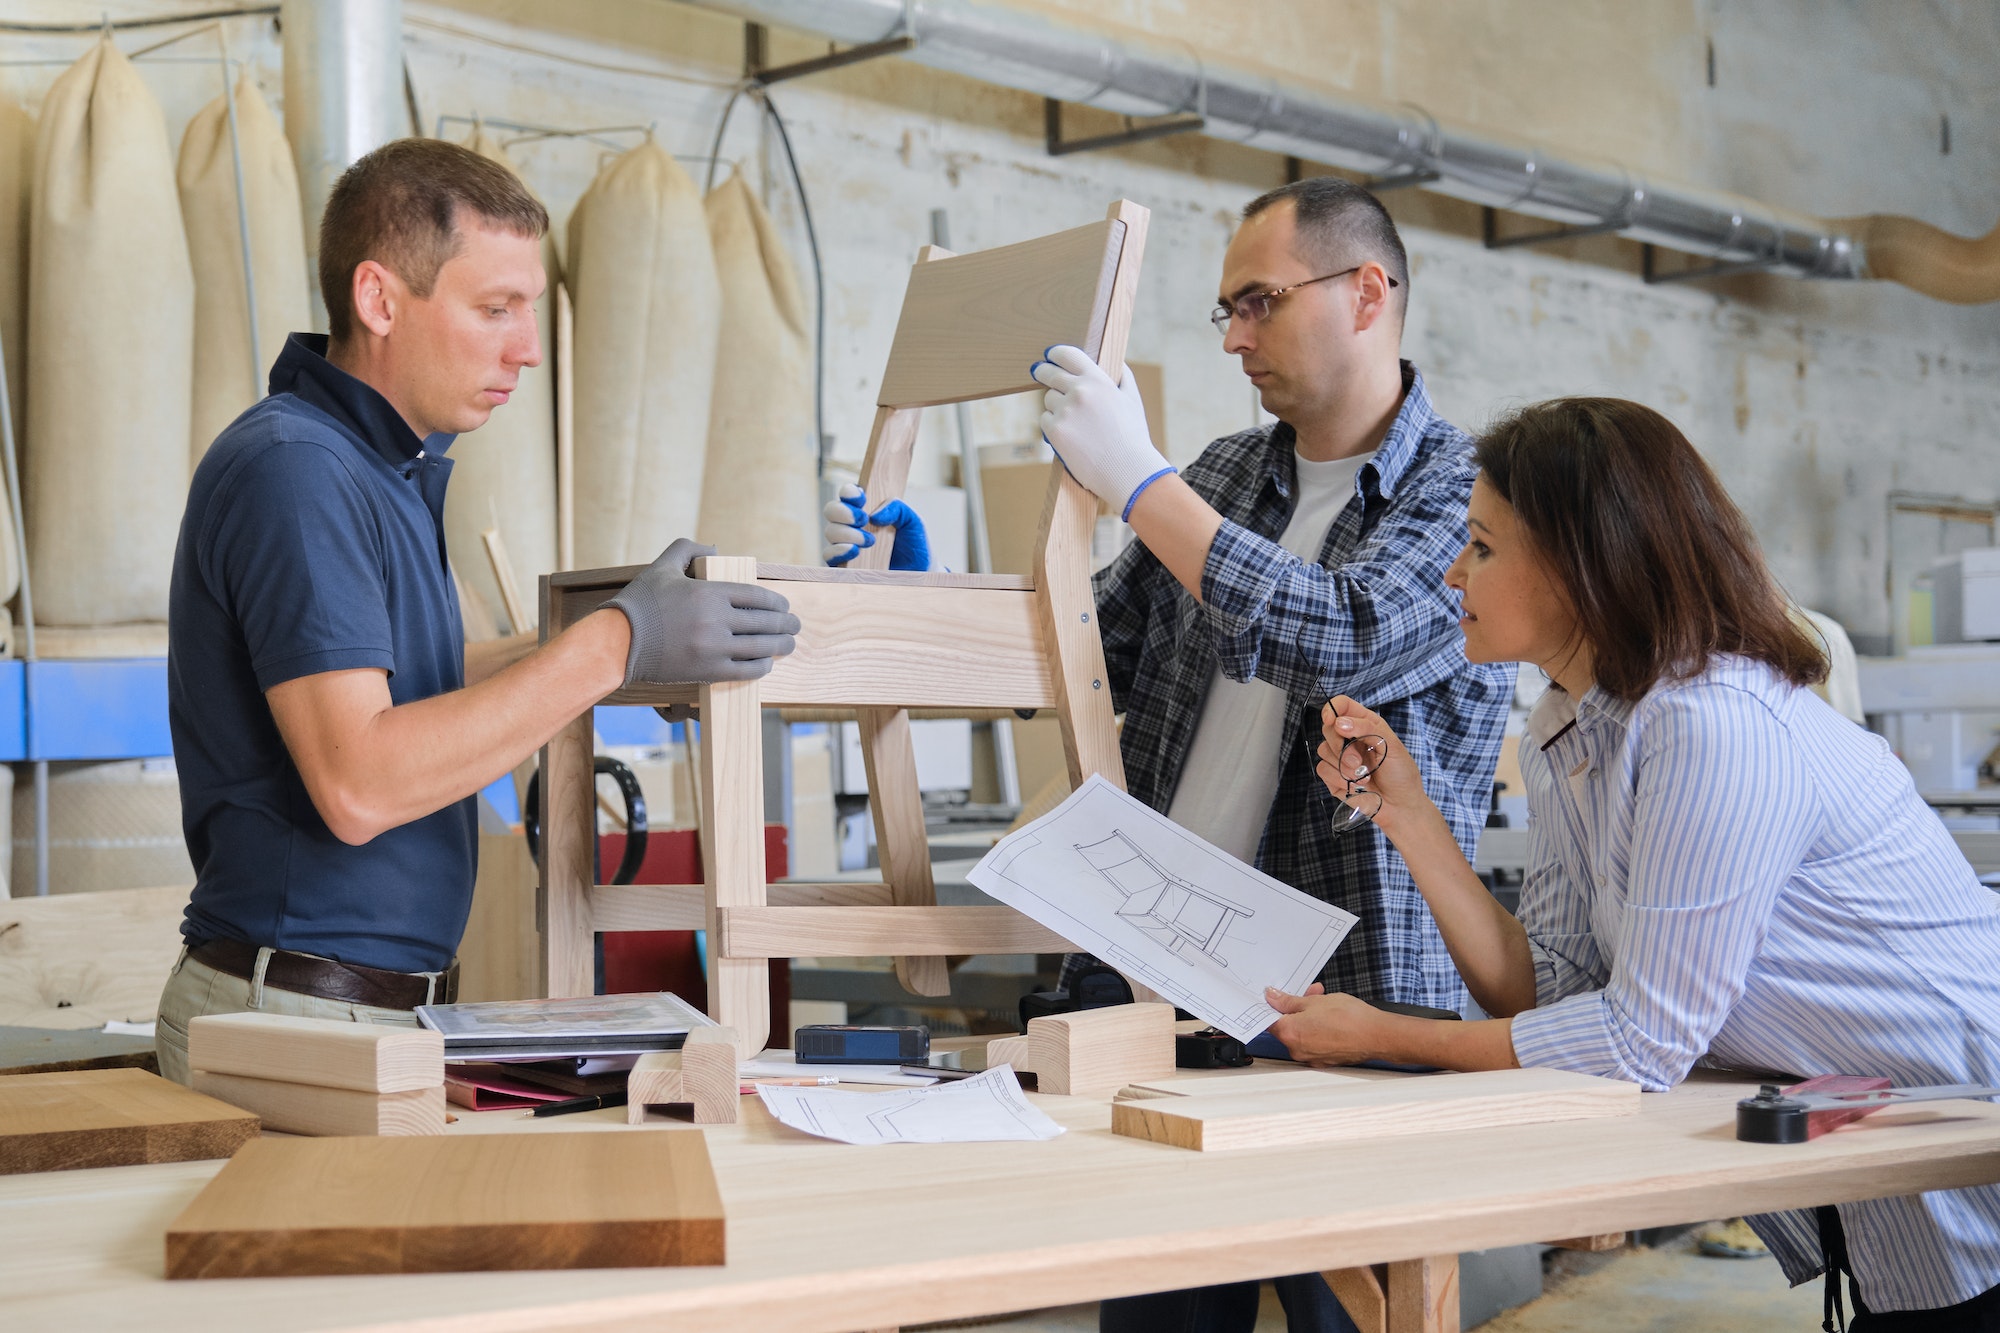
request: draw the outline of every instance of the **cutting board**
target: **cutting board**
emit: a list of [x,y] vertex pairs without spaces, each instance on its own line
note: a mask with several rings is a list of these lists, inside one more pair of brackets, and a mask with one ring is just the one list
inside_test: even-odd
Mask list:
[[1340,1083],[1334,1086],[1121,1101],[1112,1106],[1113,1133],[1200,1151],[1294,1146],[1320,1142],[1345,1142],[1418,1133],[1452,1132],[1521,1124],[1638,1114],[1640,1093],[1637,1084],[1550,1069],[1517,1069]]
[[259,1117],[140,1069],[118,1068],[0,1076],[0,1175],[227,1157],[259,1133]]
[[497,1270],[716,1265],[724,1262],[724,1217],[704,1138],[696,1129],[621,1132],[538,1132],[394,1138],[259,1139],[240,1151],[166,1230],[166,1275],[172,1279]]

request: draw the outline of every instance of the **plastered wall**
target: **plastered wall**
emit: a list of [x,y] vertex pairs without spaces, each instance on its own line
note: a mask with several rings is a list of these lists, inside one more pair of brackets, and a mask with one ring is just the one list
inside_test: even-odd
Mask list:
[[[1810,0],[1295,0],[1031,0],[1037,7],[1092,21],[1142,27],[1230,59],[1418,105],[1445,119],[1830,216],[1897,211],[1982,234],[2000,214],[2000,14],[1979,0],[1871,4]],[[1820,284],[1751,276],[1695,285],[1644,286],[1636,246],[1607,236],[1534,250],[1485,251],[1477,208],[1411,190],[1390,197],[1412,254],[1415,282],[1406,345],[1446,414],[1472,429],[1511,405],[1561,393],[1608,393],[1638,398],[1672,415],[1719,468],[1796,596],[1839,617],[1866,647],[1887,642],[1891,612],[1885,580],[1889,495],[1905,491],[1988,504],[2000,500],[2000,308],[1951,308],[1884,284]],[[1190,136],[1094,155],[1046,157],[1038,100],[891,60],[781,86],[774,97],[790,125],[817,222],[827,293],[827,424],[836,457],[859,460],[908,262],[936,207],[948,209],[954,249],[982,248],[1093,219],[1120,193],[1155,210],[1132,356],[1165,365],[1171,451],[1178,460],[1255,419],[1254,397],[1205,320],[1236,209],[1283,177],[1282,159]],[[675,153],[703,158],[743,56],[739,23],[665,0],[600,0],[562,7],[528,0],[408,0],[407,60],[428,132],[440,115],[493,117],[574,128],[646,125]],[[511,150],[560,218],[622,134],[520,143]],[[804,266],[804,235],[791,183],[753,106],[739,105],[722,151],[753,174]],[[218,87],[214,67],[145,62],[175,132]],[[228,31],[275,103],[282,93],[270,20],[233,20]],[[1034,404],[1014,399],[975,407],[975,435],[986,444],[1033,437]],[[956,444],[948,413],[930,414],[914,478],[940,481]],[[0,91],[33,104],[55,69],[0,65]],[[75,53],[80,39],[6,39],[8,55]],[[26,0],[9,8],[25,18],[72,18],[75,5]],[[778,34],[773,59],[814,55],[822,46]],[[197,7],[156,0],[119,6],[125,14]],[[1078,132],[1111,122],[1081,113]]]

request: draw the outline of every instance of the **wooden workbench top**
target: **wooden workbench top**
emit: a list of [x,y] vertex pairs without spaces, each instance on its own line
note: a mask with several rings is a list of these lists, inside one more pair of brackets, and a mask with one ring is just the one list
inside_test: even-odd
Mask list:
[[854,1330],[1062,1303],[2000,1180],[2000,1105],[1953,1102],[1886,1112],[1810,1144],[1779,1147],[1735,1142],[1732,1101],[1755,1085],[1713,1078],[1645,1100],[1641,1115],[1307,1148],[1200,1154],[1110,1134],[1108,1101],[1037,1096],[1035,1102],[1071,1131],[1051,1142],[853,1147],[808,1138],[775,1124],[751,1098],[735,1127],[626,1127],[618,1110],[534,1122],[514,1111],[462,1116],[452,1132],[706,1132],[728,1219],[729,1265],[719,1268],[166,1283],[162,1277],[164,1228],[221,1165],[192,1163],[0,1178],[0,1323],[14,1330],[143,1326],[151,1333],[228,1329],[568,1330],[673,1327],[677,1330]]

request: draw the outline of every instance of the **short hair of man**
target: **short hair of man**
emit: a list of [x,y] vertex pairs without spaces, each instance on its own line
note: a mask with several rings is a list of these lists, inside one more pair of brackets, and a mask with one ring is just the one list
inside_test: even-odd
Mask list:
[[1410,280],[1406,251],[1395,224],[1381,201],[1366,188],[1338,177],[1324,176],[1304,179],[1263,193],[1244,207],[1242,217],[1245,222],[1286,200],[1293,202],[1297,240],[1303,258],[1328,271],[1370,260],[1377,261],[1400,288],[1397,310],[1405,309]]
[[535,239],[545,235],[550,225],[547,211],[517,176],[504,166],[459,145],[436,139],[410,138],[393,141],[361,157],[340,176],[329,197],[320,225],[319,278],[333,344],[343,343],[354,331],[353,274],[360,264],[371,259],[391,271],[420,299],[429,298],[441,267],[462,248],[461,210],[468,211],[490,226]]

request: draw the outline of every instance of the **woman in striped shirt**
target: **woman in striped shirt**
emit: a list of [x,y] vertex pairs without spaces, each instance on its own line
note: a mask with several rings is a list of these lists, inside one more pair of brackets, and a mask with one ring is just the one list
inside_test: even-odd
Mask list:
[[[1346,995],[1269,996],[1284,1016],[1273,1029],[1297,1058],[1318,1065],[1383,1059],[1463,1069],[1551,1066],[1671,1088],[1698,1062],[1748,1070],[1886,1076],[1898,1084],[2000,1084],[2000,899],[1983,887],[1884,741],[1839,716],[1807,687],[1824,673],[1818,646],[1796,626],[1742,516],[1687,440],[1662,416],[1629,401],[1581,398],[1534,405],[1500,424],[1479,444],[1466,547],[1446,578],[1459,591],[1469,659],[1536,663],[1555,682],[1528,720],[1521,761],[1530,806],[1531,860],[1516,919],[1496,904],[1461,853],[1402,745],[1376,715],[1345,696],[1328,704],[1318,772],[1334,796],[1373,818],[1405,858],[1486,1021],[1451,1023],[1391,1015]],[[2000,1328],[2000,1185],[1751,1218],[1794,1283],[1821,1271],[1842,1240],[1855,1281],[1857,1333]]]

